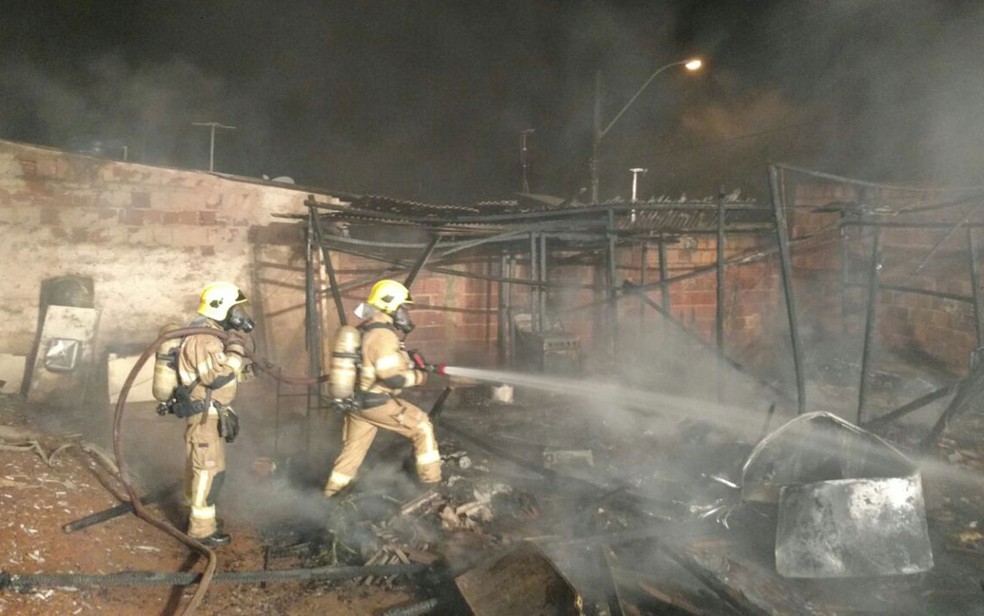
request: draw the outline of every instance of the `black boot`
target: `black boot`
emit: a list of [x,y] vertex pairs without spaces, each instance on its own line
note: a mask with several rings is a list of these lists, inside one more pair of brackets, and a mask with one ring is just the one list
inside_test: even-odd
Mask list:
[[229,544],[231,540],[231,535],[217,531],[206,537],[196,539],[201,543],[207,547],[212,548],[217,548]]

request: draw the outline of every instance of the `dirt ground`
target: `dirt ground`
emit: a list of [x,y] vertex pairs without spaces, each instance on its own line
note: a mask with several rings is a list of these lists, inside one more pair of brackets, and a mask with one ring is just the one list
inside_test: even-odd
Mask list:
[[[783,580],[776,575],[768,540],[776,526],[733,500],[733,491],[709,479],[713,474],[737,480],[740,467],[755,441],[737,442],[699,422],[619,417],[609,409],[580,409],[562,396],[502,407],[464,398],[450,405],[437,429],[445,462],[447,500],[461,507],[423,509],[402,526],[383,523],[414,497],[406,469],[399,468],[407,445],[386,459],[396,440],[382,436],[374,446],[355,492],[341,507],[352,515],[342,535],[358,564],[391,535],[401,533],[439,556],[449,569],[466,571],[486,554],[527,541],[537,542],[579,592],[602,583],[630,614],[734,614],[725,597],[731,591],[772,604],[762,614],[984,614],[980,572],[984,555],[984,412],[970,412],[954,422],[921,467],[935,568],[915,575],[839,580]],[[63,443],[95,442],[109,448],[110,415],[71,419],[27,404],[18,395],[0,397],[0,491],[0,587],[7,574],[202,571],[203,560],[175,539],[129,514],[70,534],[61,529],[66,523],[118,504],[119,486],[89,452]],[[301,492],[277,482],[254,469],[255,454],[277,451],[284,466],[292,459],[285,444],[255,443],[269,428],[254,422],[229,452],[233,486],[218,512],[234,542],[218,551],[220,571],[251,571],[306,566],[293,559],[270,559],[271,529],[319,524],[318,489],[337,445],[336,428],[279,421],[279,432],[314,449],[317,471]],[[212,583],[199,612],[203,614],[379,614],[429,598],[428,589],[405,577],[369,586],[358,581],[244,584]],[[44,588],[22,593],[0,589],[0,612],[7,614],[175,614],[187,603],[195,587],[163,586]],[[180,477],[180,426],[171,419],[136,413],[126,426],[128,456],[145,489],[165,485]],[[579,539],[640,528],[666,529],[664,538],[676,541],[677,558],[704,568],[704,574],[736,588],[712,591],[666,558],[650,539],[613,543],[602,549],[577,547]],[[728,528],[710,517],[701,521],[712,530],[689,541],[680,531],[702,513],[723,504],[735,508]],[[924,423],[891,425],[888,437],[905,449],[927,430]],[[151,506],[150,511],[181,526],[181,516],[172,506]],[[585,601],[585,614],[613,613],[596,597]],[[484,450],[458,432],[464,427],[495,446]],[[546,460],[561,461],[561,455],[579,455],[553,470],[541,468]],[[435,613],[466,614],[468,608],[452,607]]]
[[[204,569],[204,559],[170,536],[131,514],[68,534],[62,525],[120,503],[105,486],[119,490],[99,463],[78,447],[69,447],[44,460],[64,442],[58,437],[38,434],[38,448],[0,449],[0,571],[8,574],[73,573],[99,574],[132,571],[172,572]],[[262,585],[212,584],[198,612],[205,614],[302,614],[325,613],[358,615],[373,614],[411,600],[411,593],[399,586],[388,588],[360,585],[354,582],[314,583],[273,583]],[[42,589],[22,594],[9,591],[0,592],[0,613],[22,615],[117,614],[123,616],[173,613],[187,602],[195,587],[175,590],[168,586]],[[219,551],[219,571],[247,571],[264,569],[264,553],[254,527],[236,522],[231,515],[226,528],[236,539]],[[0,397],[0,425],[32,431],[29,407],[17,396]],[[166,518],[174,513],[153,505],[150,512]],[[23,444],[33,439],[15,439]]]

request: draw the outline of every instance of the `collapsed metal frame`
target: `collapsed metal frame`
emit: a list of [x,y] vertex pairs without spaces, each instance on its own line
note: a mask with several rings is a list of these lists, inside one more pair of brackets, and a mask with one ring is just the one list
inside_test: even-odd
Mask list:
[[[908,207],[888,212],[893,217],[965,206],[957,222],[944,222],[883,220],[885,213],[878,211],[877,204],[859,204],[859,216],[851,218],[845,208],[840,208],[840,219],[837,225],[841,258],[840,286],[843,318],[848,317],[848,290],[854,288],[865,288],[864,330],[855,424],[874,429],[884,426],[955,392],[960,396],[960,383],[951,383],[928,393],[897,408],[867,421],[864,413],[870,386],[873,341],[877,317],[876,306],[880,291],[887,290],[972,304],[978,349],[984,346],[984,314],[980,290],[979,255],[973,230],[984,226],[984,222],[971,222],[971,218],[984,201],[984,186],[955,190],[968,193],[941,203]],[[965,251],[971,291],[970,296],[906,286],[883,284],[880,279],[883,257],[883,229],[946,229],[943,234],[912,270],[917,274],[962,227],[965,231]],[[929,189],[898,186],[864,181],[783,164],[770,165],[770,181],[776,185],[779,171],[786,171],[866,189],[924,194],[943,193],[943,189]],[[870,229],[871,246],[867,265],[866,282],[853,282],[849,265],[848,228],[858,228],[858,240],[864,241],[865,230]],[[951,402],[920,444],[920,448],[928,447],[938,438],[957,405]]]
[[[984,223],[969,221],[984,196],[982,190],[942,203],[908,208],[895,214],[968,206],[956,223],[886,221],[874,214],[852,219],[842,209],[839,222],[798,238],[790,238],[786,210],[794,206],[785,202],[784,181],[788,173],[870,189],[929,193],[938,191],[874,183],[783,164],[770,164],[768,170],[771,207],[743,204],[726,204],[720,196],[715,204],[662,204],[636,203],[500,214],[445,214],[440,218],[380,212],[369,209],[318,202],[312,195],[308,199],[307,329],[314,374],[321,372],[322,340],[316,307],[315,274],[311,258],[317,248],[329,279],[329,286],[341,323],[346,323],[341,295],[331,259],[331,251],[389,264],[391,268],[407,270],[410,284],[422,269],[446,275],[485,280],[498,284],[497,352],[500,363],[507,363],[514,340],[511,299],[513,284],[530,288],[530,310],[533,332],[543,328],[546,291],[571,286],[548,281],[552,242],[565,243],[564,252],[571,252],[575,242],[585,243],[576,251],[596,258],[599,247],[604,250],[607,267],[605,298],[561,311],[567,313],[604,305],[606,309],[610,351],[617,352],[619,300],[637,295],[644,306],[652,307],[669,323],[717,353],[723,361],[788,401],[790,396],[772,383],[759,378],[724,353],[724,280],[726,268],[778,254],[797,388],[796,403],[799,414],[806,408],[803,348],[800,338],[796,299],[792,283],[791,246],[808,242],[820,245],[826,232],[836,228],[842,256],[840,280],[843,316],[847,316],[849,288],[867,287],[864,331],[856,421],[860,425],[880,427],[956,391],[956,384],[947,385],[865,423],[864,411],[870,388],[873,339],[876,323],[875,307],[880,289],[972,303],[978,346],[984,346],[984,313],[979,285],[978,252],[973,231]],[[946,229],[945,233],[915,268],[919,271],[960,228],[965,229],[972,294],[968,297],[939,291],[884,284],[879,280],[882,230],[887,228]],[[716,274],[715,338],[713,346],[671,314],[669,285],[712,272]],[[429,244],[369,242],[325,234],[321,226],[322,210],[357,222],[424,227],[433,235]],[[727,228],[729,212],[770,211],[777,242],[773,248],[726,259],[727,234],[736,232]],[[716,265],[669,277],[665,247],[680,236],[712,233],[717,237]],[[716,228],[678,228],[634,233],[618,226],[617,221],[651,210],[712,211],[716,214]],[[443,243],[440,261],[468,249],[500,243],[499,275],[471,273],[428,263],[438,243],[451,237],[466,238]],[[848,228],[873,229],[866,283],[852,281],[848,258]],[[618,249],[626,247],[641,249],[639,283],[617,283]],[[415,263],[362,251],[357,247],[423,249]],[[528,240],[529,280],[515,277],[520,257],[504,248],[517,247]],[[659,276],[655,283],[648,280],[648,251],[654,242],[658,250]],[[937,435],[947,418],[945,413],[933,431]],[[659,290],[660,302],[653,301],[648,293]],[[761,228],[738,233],[762,233]]]
[[[645,319],[645,305],[659,312],[666,321],[716,353],[721,360],[788,402],[792,398],[776,384],[757,377],[725,353],[724,281],[726,269],[778,255],[782,265],[783,290],[793,344],[797,389],[796,402],[798,411],[803,413],[806,403],[801,347],[796,326],[796,305],[791,293],[790,245],[815,239],[811,236],[790,240],[778,183],[773,180],[771,204],[729,203],[720,194],[714,203],[624,203],[506,213],[460,213],[446,207],[439,216],[386,212],[356,206],[360,196],[346,196],[353,202],[348,205],[320,202],[311,194],[307,200],[306,328],[312,374],[322,373],[323,339],[317,303],[319,278],[312,259],[317,254],[327,276],[332,298],[340,323],[347,323],[331,251],[387,264],[387,275],[407,270],[410,283],[421,270],[498,284],[497,354],[500,362],[508,363],[514,344],[512,290],[515,285],[529,288],[531,331],[542,332],[548,290],[577,288],[603,291],[603,299],[556,311],[563,314],[604,306],[609,349],[614,358],[618,346],[619,326],[618,302],[627,297],[638,297],[641,303],[640,318]],[[670,313],[670,285],[713,272],[716,276],[715,342],[710,343]],[[322,221],[326,218],[347,222],[423,228],[432,236],[429,244],[368,241],[324,233]],[[669,277],[666,247],[681,236],[710,234],[717,238],[715,265]],[[587,256],[596,263],[601,256],[606,266],[604,287],[553,283],[547,278],[554,252],[565,252],[567,262]],[[489,258],[489,271],[498,260],[498,275],[468,272],[448,267],[463,260],[447,261],[462,251],[499,244],[500,250],[495,259]],[[776,233],[777,247],[729,258],[725,257],[728,234],[761,234]],[[710,215],[714,225],[679,225],[634,230],[625,222],[650,215],[670,217]],[[638,284],[618,280],[618,253],[625,248],[642,250]],[[372,253],[373,249],[422,250],[414,264],[396,257]],[[658,280],[648,281],[648,252],[654,243],[658,251]],[[760,217],[756,224],[729,227],[730,221],[749,215]],[[516,277],[518,263],[528,262],[529,279]],[[346,283],[345,288],[363,286],[380,274]],[[439,242],[442,249],[434,264],[430,258]],[[653,301],[648,294],[658,290],[661,301]],[[308,396],[320,406],[320,395]],[[516,256],[526,251],[527,259]],[[528,241],[528,251],[520,249]]]
[[[790,238],[784,193],[784,174],[790,172],[865,188],[932,192],[873,183],[782,164],[771,164],[768,169],[771,207],[748,204],[728,204],[720,196],[715,203],[664,204],[640,203],[598,205],[564,209],[495,214],[442,212],[440,217],[378,211],[358,207],[319,202],[313,195],[306,200],[308,245],[306,330],[311,357],[311,373],[321,373],[322,335],[317,309],[316,274],[312,257],[317,253],[328,277],[328,284],[340,323],[347,322],[331,255],[332,251],[387,264],[391,272],[406,271],[409,286],[422,269],[445,275],[484,280],[498,285],[497,354],[500,362],[508,362],[514,343],[512,292],[514,284],[530,288],[531,331],[543,330],[547,290],[559,288],[597,288],[593,285],[556,284],[548,280],[552,244],[561,244],[561,251],[598,259],[599,250],[604,252],[606,278],[603,299],[557,311],[562,314],[604,306],[609,348],[613,355],[617,352],[619,325],[618,301],[633,296],[662,315],[665,320],[718,354],[723,361],[788,401],[790,397],[775,384],[759,378],[724,353],[724,282],[726,268],[778,255],[797,388],[796,407],[800,414],[806,409],[804,363],[793,284],[791,247],[806,242],[820,244],[826,231],[837,229],[842,257],[848,254],[846,229],[852,227],[875,229],[866,285],[851,281],[847,259],[841,258],[842,313],[847,314],[847,289],[860,286],[868,288],[856,423],[862,424],[870,381],[876,298],[880,288],[973,303],[979,345],[984,343],[984,327],[978,282],[977,251],[972,229],[983,225],[969,220],[974,208],[970,206],[957,223],[887,221],[868,216],[856,221],[842,212],[838,223],[797,238]],[[948,230],[916,268],[922,268],[961,226],[966,230],[973,293],[970,297],[924,289],[881,284],[878,277],[881,255],[881,229],[900,228],[943,228]],[[673,316],[670,310],[670,285],[712,272],[716,274],[715,338],[712,345]],[[771,211],[776,247],[729,259],[725,256],[728,233],[763,233],[766,228],[728,229],[729,212]],[[423,228],[432,236],[429,243],[378,242],[325,234],[321,223],[325,217],[351,222]],[[716,265],[669,277],[665,247],[681,235],[716,235]],[[715,212],[715,227],[656,229],[635,232],[618,223],[650,211]],[[443,245],[437,261],[445,262],[454,255],[483,246],[500,244],[498,275],[467,272],[429,262],[439,242]],[[618,250],[625,247],[641,249],[639,283],[618,282]],[[879,426],[925,406],[952,391],[949,385],[875,419],[872,423]],[[978,193],[945,203],[910,208],[904,212],[917,212],[978,203],[984,194]],[[422,250],[415,262],[373,253],[372,249]],[[648,251],[654,242],[658,250],[659,278],[654,283],[648,280]],[[529,279],[515,277],[518,263],[528,262]],[[528,242],[527,260],[516,255],[524,242]],[[648,293],[659,290],[660,302],[653,301]],[[352,281],[348,286],[366,285],[369,279]]]

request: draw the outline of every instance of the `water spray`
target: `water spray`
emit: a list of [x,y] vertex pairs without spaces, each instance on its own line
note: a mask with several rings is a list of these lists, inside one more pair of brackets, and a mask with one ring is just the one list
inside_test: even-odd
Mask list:
[[760,414],[750,409],[652,391],[633,389],[617,382],[588,379],[576,379],[553,376],[454,366],[444,366],[445,375],[483,382],[508,385],[565,395],[584,400],[592,400],[653,415],[657,414],[685,418],[697,418],[711,422],[732,432],[743,434],[748,432],[750,425],[761,420]]

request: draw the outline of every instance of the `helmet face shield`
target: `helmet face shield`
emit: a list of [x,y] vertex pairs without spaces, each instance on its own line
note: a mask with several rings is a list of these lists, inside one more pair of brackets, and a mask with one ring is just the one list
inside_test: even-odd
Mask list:
[[241,305],[234,305],[228,312],[226,319],[221,323],[226,330],[238,330],[248,334],[255,328],[255,323],[242,308]]
[[392,315],[394,327],[405,334],[409,334],[415,327],[409,315],[409,312],[406,307],[402,305],[396,309]]

